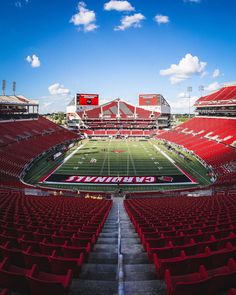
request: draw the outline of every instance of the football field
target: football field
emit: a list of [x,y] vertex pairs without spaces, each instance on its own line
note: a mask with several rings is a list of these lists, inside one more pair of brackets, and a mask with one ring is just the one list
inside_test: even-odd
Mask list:
[[83,143],[71,154],[51,173],[40,182],[62,184],[60,183],[71,184],[79,183],[94,184],[160,184],[190,184],[197,183],[195,179],[181,168],[163,151],[159,148],[158,144],[154,144],[147,140],[113,139],[107,140],[91,140]]

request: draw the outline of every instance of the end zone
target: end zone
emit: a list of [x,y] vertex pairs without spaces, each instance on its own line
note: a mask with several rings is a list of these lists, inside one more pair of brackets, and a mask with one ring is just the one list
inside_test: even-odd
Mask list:
[[188,176],[184,174],[180,175],[176,175],[148,176],[95,176],[73,175],[55,174],[51,174],[41,183],[52,184],[90,184],[94,184],[98,185],[101,184],[112,185],[116,184],[127,185],[179,185],[194,184],[198,184]]

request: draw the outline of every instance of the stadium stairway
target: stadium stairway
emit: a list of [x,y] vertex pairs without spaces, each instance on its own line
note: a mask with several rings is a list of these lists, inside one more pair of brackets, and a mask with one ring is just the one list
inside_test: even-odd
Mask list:
[[73,280],[71,287],[70,295],[107,295],[118,294],[117,268],[118,262],[118,222],[117,224],[118,216],[118,206],[117,202],[113,202],[113,206],[96,243],[92,251],[89,256],[87,263],[83,264],[80,275],[78,280]]
[[123,204],[123,199],[116,197],[113,201],[113,206],[97,242],[89,256],[88,261],[82,267],[79,279],[73,281],[69,295],[113,295],[117,294],[122,295],[162,295],[166,294],[166,290],[165,283],[156,278],[154,265],[149,262],[148,257],[141,244],[138,236],[128,216],[125,211]]
[[154,266],[154,264],[150,263],[147,255],[143,248],[139,238],[124,208],[122,200],[119,207],[120,209],[119,215],[120,213],[121,239],[121,252],[123,255],[124,284],[124,295],[139,295],[143,294],[148,295],[162,295],[166,294],[166,290],[165,283],[157,278]]

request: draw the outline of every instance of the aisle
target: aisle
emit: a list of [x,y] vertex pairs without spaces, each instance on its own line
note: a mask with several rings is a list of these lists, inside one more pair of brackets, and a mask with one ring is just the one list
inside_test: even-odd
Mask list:
[[128,216],[125,211],[122,198],[115,198],[113,201],[113,206],[97,242],[89,256],[88,261],[82,267],[79,279],[74,279],[72,285],[70,295],[142,295],[165,295],[165,285],[163,281],[157,280],[155,272],[154,265],[149,262],[148,257],[141,244],[138,236]]
[[143,248],[139,238],[124,208],[123,204],[123,200],[119,201],[120,205],[120,213],[121,235],[121,251],[124,258],[123,262],[124,276],[124,295],[137,295],[141,294],[150,295],[164,295],[166,291],[165,283],[157,279],[155,271],[154,264],[150,263],[147,255]]
[[81,272],[78,280],[73,280],[70,295],[113,295],[117,294],[118,286],[117,276],[118,254],[118,222],[117,224],[118,216],[118,204],[114,202],[111,210],[92,252],[90,253],[88,261],[82,267]]

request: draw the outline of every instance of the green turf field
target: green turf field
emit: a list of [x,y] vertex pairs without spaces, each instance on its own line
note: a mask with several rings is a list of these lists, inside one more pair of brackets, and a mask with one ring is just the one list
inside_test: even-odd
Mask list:
[[[118,184],[106,180],[102,183],[97,183],[97,178],[105,180],[101,177],[112,177],[121,184],[124,189],[128,191],[139,191],[163,189],[174,189],[182,187],[193,187],[199,185],[206,185],[210,183],[206,170],[194,156],[185,155],[190,159],[188,162],[174,153],[169,151],[161,142],[156,140],[132,139],[112,139],[96,140],[94,139],[81,141],[76,148],[75,148],[56,163],[52,162],[51,165],[42,161],[37,165],[37,169],[33,169],[28,176],[29,182],[45,186],[52,186],[58,188],[68,188],[84,190],[107,191],[112,191]],[[125,177],[131,177],[135,178],[144,177],[150,177],[155,178],[154,183],[125,183]],[[71,183],[67,181],[69,177],[74,179]],[[83,180],[77,182],[78,178]],[[74,178],[77,177],[75,182]],[[95,182],[91,181],[95,179]]]
[[[83,182],[68,183],[64,180],[69,177],[90,177],[94,178],[109,177],[119,178],[132,177],[136,178],[143,177],[155,177],[158,181],[155,183],[142,184],[144,183],[119,183],[125,191],[145,191],[166,190],[209,185],[211,182],[206,169],[195,157],[188,154],[179,148],[179,151],[189,159],[187,161],[174,152],[167,149],[165,145],[160,141],[156,140],[132,139],[111,139],[97,140],[93,139],[91,140],[83,140],[65,154],[54,161],[52,160],[48,161],[48,158],[53,152],[44,155],[41,159],[37,160],[28,172],[24,179],[28,183],[39,186],[59,188],[65,188],[89,191],[113,191],[117,189],[117,183],[101,183]],[[174,179],[169,181],[159,181],[163,179]]]
[[158,151],[155,148],[149,141],[141,141],[119,140],[111,139],[107,141],[89,141],[86,143],[68,160],[56,171],[57,174],[76,175],[90,175],[99,176],[103,175],[116,176],[131,176],[163,175],[163,171],[165,175],[182,174],[179,170]]

